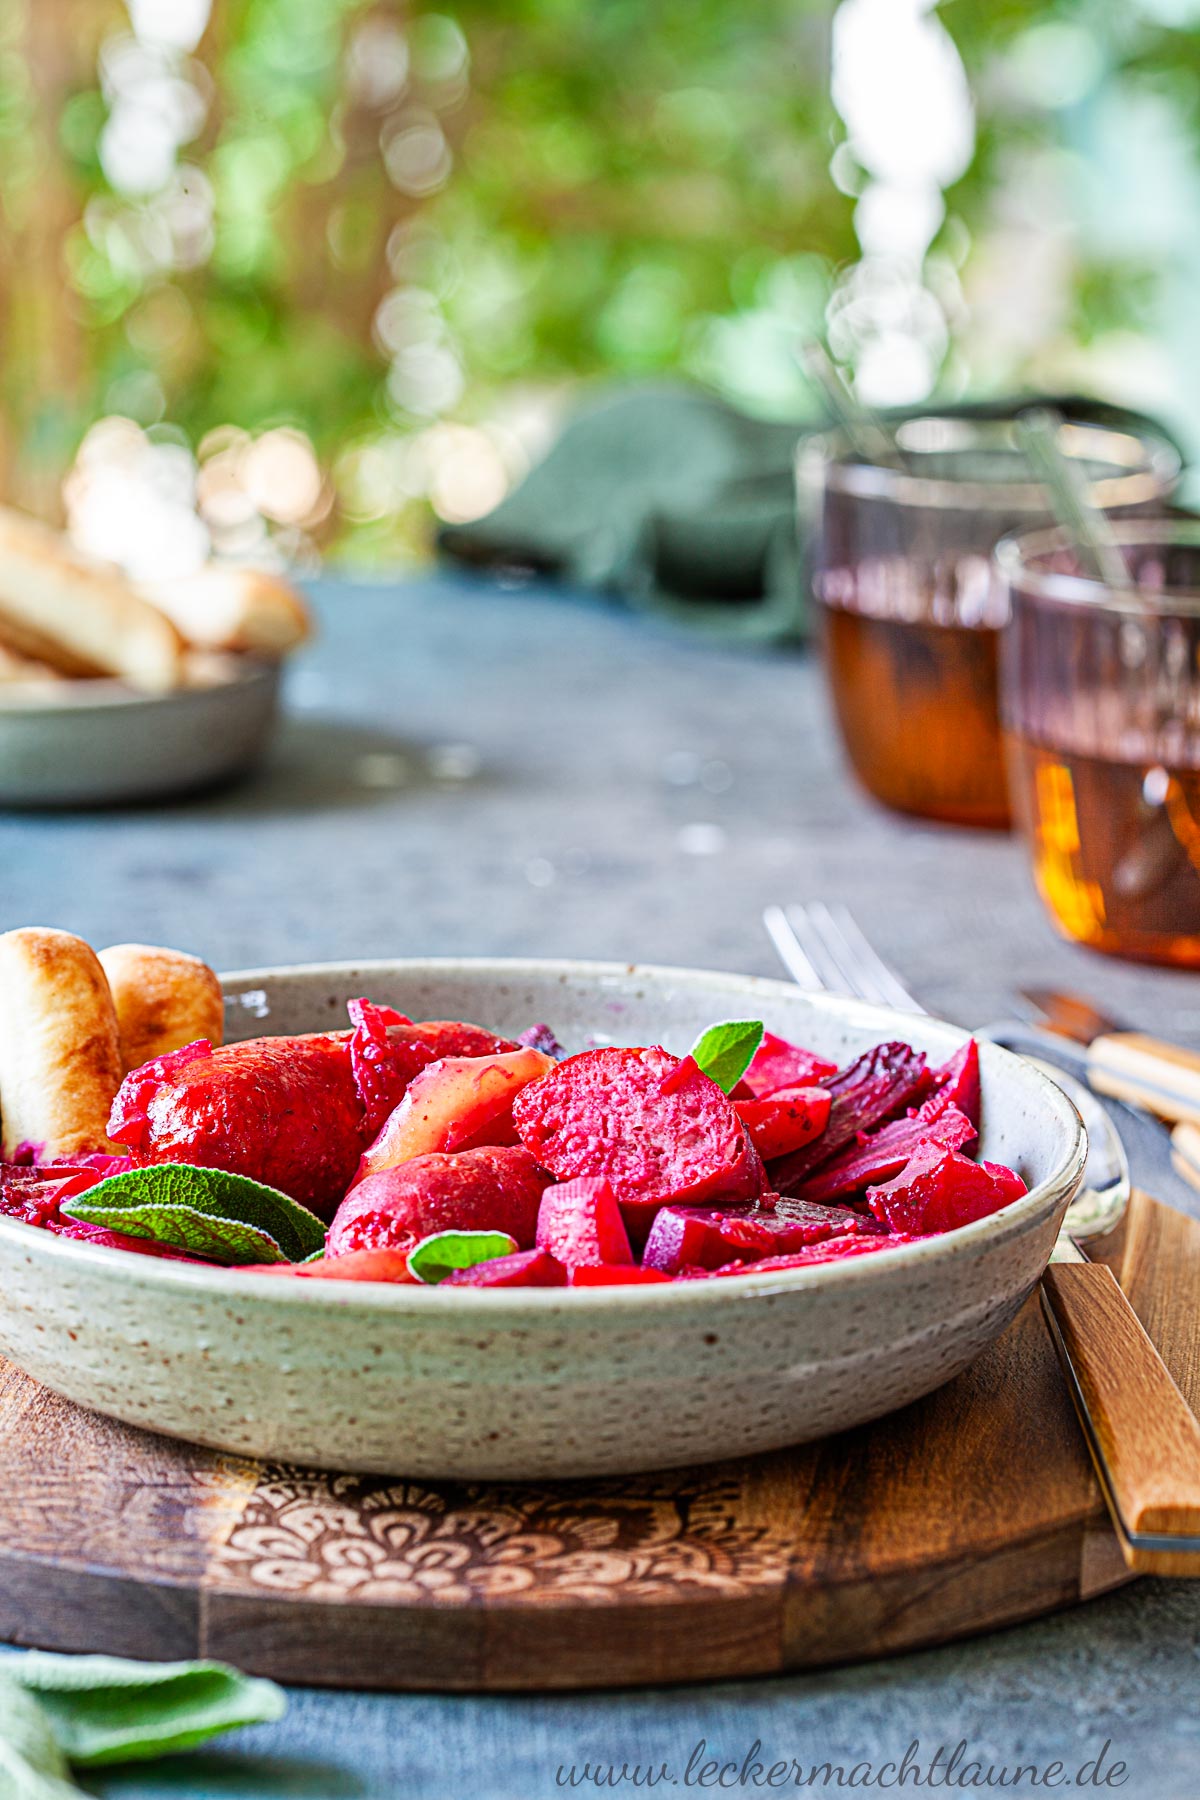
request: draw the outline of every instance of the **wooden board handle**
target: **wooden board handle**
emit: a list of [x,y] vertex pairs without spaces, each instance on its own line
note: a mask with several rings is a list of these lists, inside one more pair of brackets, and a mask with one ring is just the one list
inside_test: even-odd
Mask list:
[[1106,1034],[1093,1040],[1087,1052],[1088,1080],[1095,1091],[1128,1101],[1167,1120],[1200,1123],[1200,1054],[1140,1033],[1122,1032]]
[[[1077,1402],[1085,1412],[1093,1453],[1129,1567],[1175,1574],[1200,1575],[1200,1426],[1110,1269],[1099,1264],[1066,1262],[1049,1266],[1043,1280],[1043,1295],[1057,1327],[1056,1342],[1071,1376]],[[1137,1536],[1193,1538],[1198,1547],[1138,1547]]]

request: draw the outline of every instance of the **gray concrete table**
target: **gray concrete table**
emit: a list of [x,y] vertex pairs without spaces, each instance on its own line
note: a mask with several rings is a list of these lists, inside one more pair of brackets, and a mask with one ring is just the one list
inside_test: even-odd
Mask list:
[[[1200,1042],[1200,980],[1103,961],[1059,942],[1040,913],[1019,847],[1010,839],[906,823],[874,809],[843,776],[816,671],[802,656],[723,650],[552,589],[434,576],[395,586],[319,584],[320,638],[289,676],[290,714],[264,772],[243,788],[162,809],[0,818],[0,922],[60,924],[100,943],[131,939],[187,946],[225,969],[263,962],[437,953],[544,954],[661,961],[776,973],[758,915],[771,898],[843,898],[931,1009],[976,1023],[1010,1011],[1015,982],[1048,979],[1082,988],[1133,1020]],[[759,1739],[761,1761],[854,1766],[898,1761],[915,1738],[923,1761],[962,1738],[983,1766],[1064,1763],[1067,1780],[1104,1746],[1128,1768],[1111,1783],[1126,1794],[1171,1800],[1200,1795],[1200,1588],[1145,1582],[1074,1612],[949,1649],[829,1674],[656,1692],[550,1698],[391,1697],[295,1691],[287,1720],[194,1757],[96,1779],[96,1791],[117,1800],[174,1795],[384,1800],[531,1800],[597,1785],[583,1767],[667,1764],[679,1790],[716,1788],[699,1773],[707,1756],[739,1764]],[[1153,1132],[1138,1148],[1144,1178],[1177,1204],[1191,1201],[1163,1175]],[[608,1791],[640,1792],[630,1778]]]

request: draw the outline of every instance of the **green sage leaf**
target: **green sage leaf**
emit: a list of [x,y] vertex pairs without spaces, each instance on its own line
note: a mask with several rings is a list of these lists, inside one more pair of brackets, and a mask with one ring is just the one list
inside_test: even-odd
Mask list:
[[282,1192],[237,1174],[185,1164],[166,1163],[122,1172],[63,1202],[62,1210],[82,1222],[100,1225],[227,1263],[300,1261],[324,1250],[325,1226],[316,1216]]
[[88,1194],[73,1198],[69,1216],[88,1224],[99,1225],[186,1252],[191,1255],[228,1265],[289,1263],[288,1259],[272,1235],[240,1222],[201,1212],[184,1205],[126,1205],[115,1207],[89,1203]]
[[689,1053],[704,1073],[727,1093],[731,1092],[748,1068],[763,1038],[764,1028],[762,1021],[729,1021],[712,1026],[697,1039]]
[[502,1231],[446,1231],[426,1237],[409,1252],[407,1260],[408,1270],[422,1282],[436,1284],[455,1271],[511,1254],[517,1250],[516,1240]]
[[38,1704],[41,1715],[52,1728],[57,1749],[71,1763],[83,1767],[159,1756],[191,1748],[223,1730],[278,1720],[286,1708],[285,1696],[275,1683],[246,1676],[224,1664],[214,1662],[144,1663],[106,1656],[64,1656],[32,1652],[3,1663],[4,1676]]
[[8,1800],[80,1800],[81,1790],[71,1781],[68,1763],[47,1711],[8,1674],[12,1663],[19,1665],[19,1658],[5,1659],[4,1672],[0,1673],[0,1793]]

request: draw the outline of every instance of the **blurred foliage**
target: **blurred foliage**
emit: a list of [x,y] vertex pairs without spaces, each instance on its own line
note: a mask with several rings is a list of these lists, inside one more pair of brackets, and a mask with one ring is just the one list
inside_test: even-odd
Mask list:
[[[806,403],[789,355],[796,334],[820,329],[838,274],[858,256],[853,211],[863,172],[829,162],[844,133],[828,96],[830,7],[815,0],[460,0],[455,9],[355,0],[216,0],[210,20],[200,0],[5,0],[0,17],[0,479],[9,494],[47,513],[86,428],[115,413],[201,457],[200,506],[219,545],[231,448],[270,428],[291,427],[314,447],[322,479],[303,512],[263,491],[254,502],[286,553],[317,543],[370,562],[409,552],[427,530],[430,502],[449,517],[477,510],[513,479],[559,391],[582,378],[679,373],[713,383],[748,405],[785,413]],[[1079,64],[1166,97],[1191,134],[1199,130],[1200,23],[1140,4],[1114,10],[1105,0],[947,0],[940,10],[975,92],[977,149],[930,251],[927,279],[950,323],[946,384],[993,385],[1042,366],[1021,344],[994,353],[971,338],[970,261],[1018,172],[1043,153],[1066,153],[1092,91]],[[1071,249],[1061,334],[1079,345],[1151,323],[1160,271],[1156,256],[1093,255]],[[223,475],[204,482],[205,463],[224,454]]]

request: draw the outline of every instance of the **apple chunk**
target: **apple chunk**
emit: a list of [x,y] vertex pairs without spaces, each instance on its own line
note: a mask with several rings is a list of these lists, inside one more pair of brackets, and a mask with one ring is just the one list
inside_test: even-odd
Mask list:
[[487,1144],[512,1142],[511,1108],[518,1091],[557,1066],[551,1057],[531,1047],[482,1057],[448,1057],[429,1064],[414,1076],[403,1096],[361,1158],[353,1186],[373,1175],[419,1156]]

